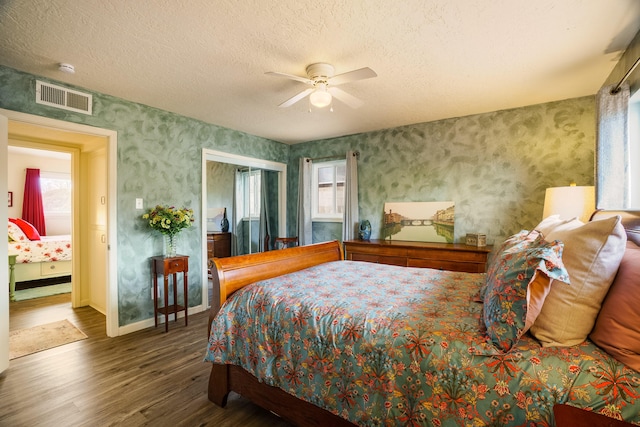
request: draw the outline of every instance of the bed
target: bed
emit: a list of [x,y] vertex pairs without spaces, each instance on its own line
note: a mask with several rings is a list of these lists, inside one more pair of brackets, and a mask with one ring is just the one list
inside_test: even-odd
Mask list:
[[[338,242],[333,242],[214,260],[214,300],[210,314],[209,339],[205,360],[213,363],[207,392],[210,400],[222,407],[233,390],[296,425],[505,425],[554,425],[553,406],[566,404],[640,425],[640,358],[638,317],[630,318],[640,305],[640,247],[640,212],[599,212],[591,222],[578,227],[568,221],[541,222],[536,229],[514,235],[496,250],[486,274],[453,272],[345,261]],[[553,299],[567,290],[582,293],[591,285],[600,296],[577,295]],[[586,260],[590,269],[583,278],[574,263]],[[599,248],[587,247],[583,236],[599,239]],[[515,277],[525,288],[513,291]],[[591,315],[591,323],[573,315]],[[531,279],[521,276],[535,266]],[[552,326],[558,320],[569,328]],[[581,299],[588,307],[577,309]],[[526,295],[526,304],[515,297]],[[576,308],[562,308],[570,301]],[[496,316],[501,306],[509,309]],[[564,237],[548,242],[554,235]],[[573,344],[579,334],[587,334]]]
[[71,275],[72,252],[71,235],[47,236],[40,236],[35,227],[26,221],[11,217],[8,222],[8,251],[9,255],[15,255],[15,264],[11,266],[13,274],[10,283],[10,292],[12,296],[17,282],[28,282],[45,279],[49,279]]

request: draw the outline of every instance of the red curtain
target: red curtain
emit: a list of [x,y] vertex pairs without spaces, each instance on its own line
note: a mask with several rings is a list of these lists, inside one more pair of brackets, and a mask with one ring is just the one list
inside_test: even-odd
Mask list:
[[26,173],[24,195],[22,211],[22,219],[32,224],[42,236],[46,235],[45,221],[40,181],[40,170],[27,168]]

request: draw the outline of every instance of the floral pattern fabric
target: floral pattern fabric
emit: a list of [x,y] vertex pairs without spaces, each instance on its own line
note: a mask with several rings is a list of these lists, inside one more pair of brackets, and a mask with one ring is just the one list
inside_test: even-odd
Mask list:
[[41,240],[31,241],[27,239],[9,242],[8,254],[17,254],[16,261],[18,263],[49,262],[72,260],[71,235],[64,235],[62,236],[41,236]]
[[262,381],[330,411],[359,425],[458,426],[498,425],[502,426],[553,425],[552,407],[556,403],[565,403],[640,424],[640,374],[624,366],[589,341],[570,348],[544,348],[526,333],[508,353],[502,353],[491,344],[483,329],[481,306],[475,299],[486,275],[391,266],[351,261],[337,261],[247,286],[230,297],[213,321],[205,360],[215,363],[240,365]]
[[[517,240],[503,249],[496,257],[487,277],[487,286],[484,299],[483,316],[488,335],[494,344],[504,351],[508,351],[527,330],[526,323],[530,298],[529,288],[534,281],[540,282],[546,281],[546,288],[550,287],[550,279],[558,280],[569,283],[569,277],[562,261],[563,243],[558,241],[546,242],[541,234],[535,230],[524,234],[525,238]],[[537,274],[543,274],[545,278],[536,278]]]

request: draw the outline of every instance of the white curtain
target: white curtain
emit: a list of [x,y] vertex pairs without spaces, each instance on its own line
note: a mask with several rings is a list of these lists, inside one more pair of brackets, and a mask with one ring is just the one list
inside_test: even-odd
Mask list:
[[312,170],[312,162],[310,158],[300,158],[299,171],[298,206],[298,215],[297,226],[298,244],[301,246],[307,245],[312,243],[311,199],[312,187],[311,188]]
[[602,87],[597,95],[596,102],[597,113],[596,144],[596,209],[626,209],[630,207],[629,148],[628,123],[628,113],[630,92],[628,83],[624,83],[617,93],[612,93],[613,85]]
[[232,226],[231,230],[232,234],[231,245],[231,254],[234,256],[239,254],[239,242],[242,242],[242,232],[243,228],[241,222],[242,218],[240,214],[240,202],[238,192],[242,187],[242,175],[239,169],[236,169],[235,175],[233,195],[233,206],[231,222]]
[[268,236],[270,239],[270,230],[268,214],[268,203],[267,180],[267,174],[265,171],[261,171],[261,195],[260,193],[261,201],[260,217],[259,234],[259,252],[269,251],[269,244],[265,241]]
[[343,216],[342,241],[355,239],[357,233],[359,220],[358,185],[357,162],[357,157],[356,153],[352,151],[348,151],[346,157],[345,197],[344,211]]

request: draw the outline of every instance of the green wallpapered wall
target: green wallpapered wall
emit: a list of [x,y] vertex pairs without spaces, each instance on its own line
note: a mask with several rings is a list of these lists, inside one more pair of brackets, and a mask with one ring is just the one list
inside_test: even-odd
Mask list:
[[153,317],[153,302],[151,298],[149,257],[163,252],[161,235],[152,234],[140,218],[143,211],[135,210],[135,198],[142,197],[147,208],[160,204],[192,207],[197,213],[195,226],[180,233],[179,252],[189,256],[189,299],[191,304],[200,303],[202,285],[200,271],[205,267],[201,258],[201,167],[202,148],[206,148],[284,163],[288,160],[289,146],[279,143],[102,94],[93,92],[93,115],[89,116],[35,104],[35,76],[0,66],[0,108],[6,109],[114,130],[118,132],[117,187],[117,205],[119,325],[122,326]]
[[[35,76],[0,66],[0,108],[116,130],[118,134],[118,272],[119,322],[122,326],[153,317],[153,305],[150,297],[148,258],[161,252],[161,239],[149,233],[139,217],[141,213],[132,208],[137,197],[143,197],[147,207],[161,202],[189,206],[199,211],[201,203],[201,149],[207,148],[274,161],[288,163],[287,220],[289,235],[295,235],[298,163],[300,156],[319,157],[346,153],[347,149],[359,150],[360,218],[371,220],[374,238],[379,237],[383,206],[386,201],[424,201],[453,200],[456,204],[455,239],[460,240],[468,232],[485,232],[490,242],[497,242],[523,228],[531,228],[540,220],[545,188],[576,182],[580,185],[592,185],[594,179],[595,97],[586,97],[516,109],[425,123],[290,146],[94,92],[94,116],[87,116],[35,104]],[[190,272],[202,269],[200,220],[181,235],[180,252],[190,256]],[[315,224],[314,242],[338,238],[340,233],[333,224]],[[200,274],[191,274],[188,297],[194,302],[201,299]]]
[[[557,102],[389,129],[339,138],[295,145],[290,149],[288,198],[295,201],[297,194],[298,158],[303,157],[317,157],[345,154],[348,149],[361,152],[358,162],[360,219],[368,219],[372,225],[372,238],[380,237],[384,202],[454,201],[456,210],[455,229],[456,242],[461,241],[469,231],[486,233],[488,242],[498,242],[520,230],[533,228],[541,219],[545,188],[575,183],[579,185],[594,185],[595,97],[584,97]],[[314,241],[328,240],[341,234],[333,224],[314,224],[313,235]],[[296,208],[290,204],[288,214],[289,233],[295,234]]]

